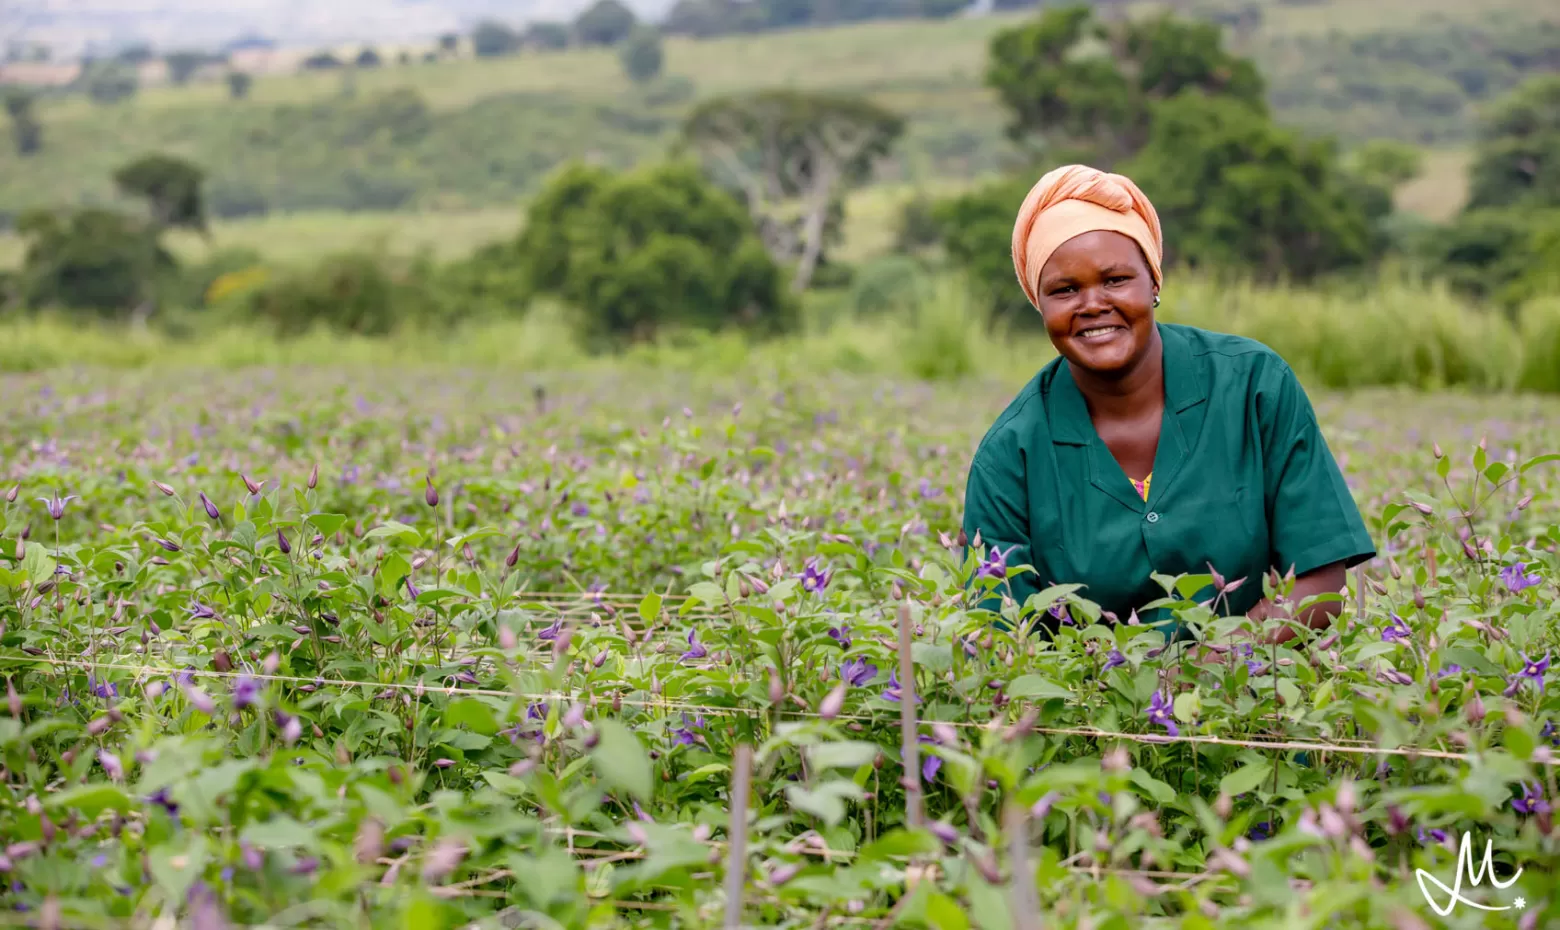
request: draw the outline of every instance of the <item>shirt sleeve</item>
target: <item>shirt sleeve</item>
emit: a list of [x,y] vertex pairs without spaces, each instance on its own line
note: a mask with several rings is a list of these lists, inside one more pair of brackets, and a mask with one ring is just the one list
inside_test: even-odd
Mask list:
[[1297,577],[1313,570],[1340,561],[1351,568],[1375,556],[1376,551],[1353,496],[1317,422],[1310,400],[1290,367],[1279,360],[1258,400],[1265,464],[1265,493],[1270,531],[1270,564],[1283,574],[1292,568]]
[[[971,465],[966,487],[963,529],[969,542],[963,553],[966,560],[972,552],[979,560],[982,554],[974,550],[977,534],[987,554],[996,546],[1003,550],[1007,567],[1033,564],[1026,478],[1019,455],[1003,455],[987,448],[978,451]],[[1009,579],[1013,599],[1021,606],[1038,590],[1033,572],[1026,572]],[[1004,588],[999,587],[978,607],[1000,613]]]

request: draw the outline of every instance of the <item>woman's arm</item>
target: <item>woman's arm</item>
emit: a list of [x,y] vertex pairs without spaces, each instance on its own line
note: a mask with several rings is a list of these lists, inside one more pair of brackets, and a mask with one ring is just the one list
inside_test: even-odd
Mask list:
[[1309,598],[1317,595],[1340,592],[1346,582],[1346,562],[1337,561],[1296,577],[1291,594],[1280,604],[1275,604],[1271,598],[1264,599],[1247,612],[1247,616],[1263,626],[1259,641],[1264,644],[1283,644],[1294,638],[1298,633],[1291,625],[1280,623],[1263,623],[1271,618],[1292,618],[1312,629],[1322,629],[1330,625],[1341,611],[1342,603],[1338,601],[1326,601],[1310,605],[1295,615],[1295,608]]

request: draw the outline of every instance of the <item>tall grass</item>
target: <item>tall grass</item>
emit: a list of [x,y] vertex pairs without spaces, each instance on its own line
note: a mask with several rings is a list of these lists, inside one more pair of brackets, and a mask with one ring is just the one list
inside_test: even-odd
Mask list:
[[[0,371],[22,372],[74,367],[189,369],[193,368],[394,366],[407,369],[455,366],[541,372],[624,366],[736,375],[759,367],[825,375],[836,372],[943,381],[992,379],[1018,386],[1056,355],[1043,330],[1023,319],[996,327],[957,277],[937,274],[908,286],[901,306],[888,312],[858,314],[846,293],[811,297],[801,331],[781,339],[755,342],[735,333],[673,332],[614,357],[594,357],[582,348],[562,305],[540,303],[519,319],[477,322],[447,329],[409,323],[381,340],[322,332],[284,341],[257,327],[199,326],[180,339],[156,329],[138,331],[47,316],[0,322]],[[1268,288],[1192,275],[1169,277],[1159,319],[1251,337],[1275,349],[1312,386],[1346,390],[1390,386],[1427,390],[1560,392],[1560,296],[1532,301],[1514,317],[1468,304],[1441,286],[1391,274],[1349,289]]]

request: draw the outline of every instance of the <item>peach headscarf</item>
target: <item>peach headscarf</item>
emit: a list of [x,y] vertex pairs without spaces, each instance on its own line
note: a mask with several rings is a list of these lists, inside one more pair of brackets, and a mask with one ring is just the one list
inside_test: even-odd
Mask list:
[[1105,230],[1128,235],[1142,247],[1156,284],[1162,284],[1160,267],[1163,253],[1162,233],[1156,210],[1131,179],[1082,165],[1068,165],[1047,173],[1033,186],[1019,210],[1012,237],[1012,255],[1017,276],[1029,301],[1038,308],[1038,279],[1046,261],[1057,248],[1070,239],[1087,232]]

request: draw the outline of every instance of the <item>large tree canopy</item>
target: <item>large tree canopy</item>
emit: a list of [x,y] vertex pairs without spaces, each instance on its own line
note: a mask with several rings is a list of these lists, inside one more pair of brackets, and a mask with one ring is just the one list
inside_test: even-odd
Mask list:
[[767,248],[778,261],[794,264],[792,291],[804,291],[817,267],[826,242],[830,214],[835,201],[846,188],[869,179],[875,160],[886,155],[904,130],[904,120],[898,115],[860,97],[782,90],[767,91],[712,99],[694,109],[683,125],[683,137],[721,179],[741,189]]
[[152,154],[136,159],[115,172],[114,181],[121,193],[127,196],[143,198],[147,203],[153,223],[159,228],[186,227],[205,234],[207,230],[205,211],[201,190],[204,174],[199,168],[179,158],[160,154]]
[[1262,80],[1254,64],[1223,49],[1221,31],[1216,24],[1190,21],[1163,14],[1139,20],[1100,21],[1087,5],[1051,8],[1032,21],[1000,32],[993,38],[986,79],[1010,112],[1009,137],[1045,148],[1069,150],[1102,168],[1131,155],[1147,142],[1152,105],[1189,89],[1233,98],[1265,115]]
[[784,293],[779,270],[756,237],[751,220],[738,201],[704,177],[695,165],[674,161],[617,175],[596,167],[573,165],[559,172],[533,202],[516,250],[532,287],[539,293],[557,295],[579,308],[581,328],[591,342],[653,339],[663,328],[687,325],[713,330],[732,326],[760,332],[775,332],[793,324],[795,309]]
[[1470,209],[1524,205],[1534,207],[1560,207],[1560,74],[1532,79],[1496,105],[1486,122],[1471,170]]

